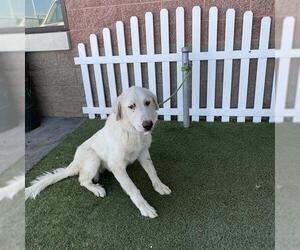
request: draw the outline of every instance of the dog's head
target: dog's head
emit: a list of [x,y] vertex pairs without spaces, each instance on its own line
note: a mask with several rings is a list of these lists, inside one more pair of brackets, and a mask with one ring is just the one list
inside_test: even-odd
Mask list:
[[150,134],[157,120],[157,112],[156,112],[159,108],[156,96],[152,92],[147,89],[139,87],[133,86],[125,91],[118,97],[116,102],[113,107],[113,111],[116,116],[116,120],[123,120],[128,123],[138,131],[145,134]]

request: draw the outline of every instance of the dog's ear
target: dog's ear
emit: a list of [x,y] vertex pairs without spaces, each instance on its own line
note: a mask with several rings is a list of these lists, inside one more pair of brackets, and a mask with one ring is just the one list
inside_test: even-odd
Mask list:
[[121,103],[120,98],[121,100],[120,96],[119,96],[114,104],[112,108],[114,114],[115,112],[116,116],[116,120],[120,120],[122,117],[122,110]]
[[155,106],[155,110],[158,110],[159,109],[159,105],[157,99],[157,98],[154,94],[152,98]]

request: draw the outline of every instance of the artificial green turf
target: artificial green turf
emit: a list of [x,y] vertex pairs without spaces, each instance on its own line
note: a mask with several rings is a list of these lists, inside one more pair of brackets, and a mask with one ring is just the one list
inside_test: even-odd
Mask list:
[[[146,200],[157,209],[159,217],[155,219],[143,218],[130,200],[110,173],[103,174],[101,181],[108,194],[104,199],[97,198],[90,192],[80,186],[76,177],[62,181],[46,189],[37,199],[26,202],[26,249],[179,249],[274,249],[274,126],[269,124],[204,123],[193,123],[189,129],[184,129],[179,122],[159,122],[153,134],[153,142],[150,150],[153,162],[162,181],[172,189],[171,196],[162,196],[154,191],[146,174],[137,162],[128,167],[128,173],[141,191]],[[95,120],[86,122],[37,164],[27,175],[27,184],[42,172],[66,165],[71,161],[76,148],[82,142],[103,126],[103,122]]]

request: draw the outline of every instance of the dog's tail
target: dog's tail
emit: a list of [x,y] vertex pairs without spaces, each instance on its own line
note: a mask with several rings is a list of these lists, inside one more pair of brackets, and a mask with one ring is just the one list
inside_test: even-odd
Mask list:
[[1,187],[0,190],[0,201],[6,198],[11,199],[22,190],[24,190],[25,186],[25,177],[26,176],[22,175],[14,178],[13,180],[9,181],[5,187]]
[[38,177],[37,179],[32,182],[30,187],[26,188],[25,189],[25,201],[29,198],[31,198],[35,199],[39,193],[47,187],[59,181],[71,176],[76,175],[80,172],[79,171],[77,166],[73,161],[68,167],[64,168],[59,168],[55,170],[52,172],[48,172],[43,175]]

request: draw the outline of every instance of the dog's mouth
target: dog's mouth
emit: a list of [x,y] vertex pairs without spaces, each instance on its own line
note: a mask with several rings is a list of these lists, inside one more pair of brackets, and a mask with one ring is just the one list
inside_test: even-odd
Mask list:
[[146,135],[151,134],[151,133],[153,129],[154,128],[148,129],[140,127],[134,127],[136,131],[143,134],[144,135]]
[[140,125],[138,126],[133,126],[136,130],[138,132],[144,134],[142,135],[147,135],[151,134],[154,128],[154,125],[147,127]]
[[153,127],[151,128],[140,128],[140,132],[144,134],[145,135],[151,134],[151,133],[153,129]]
[[144,133],[143,131],[144,135],[147,135],[151,133],[152,131],[152,129],[149,130],[145,129],[144,128]]

